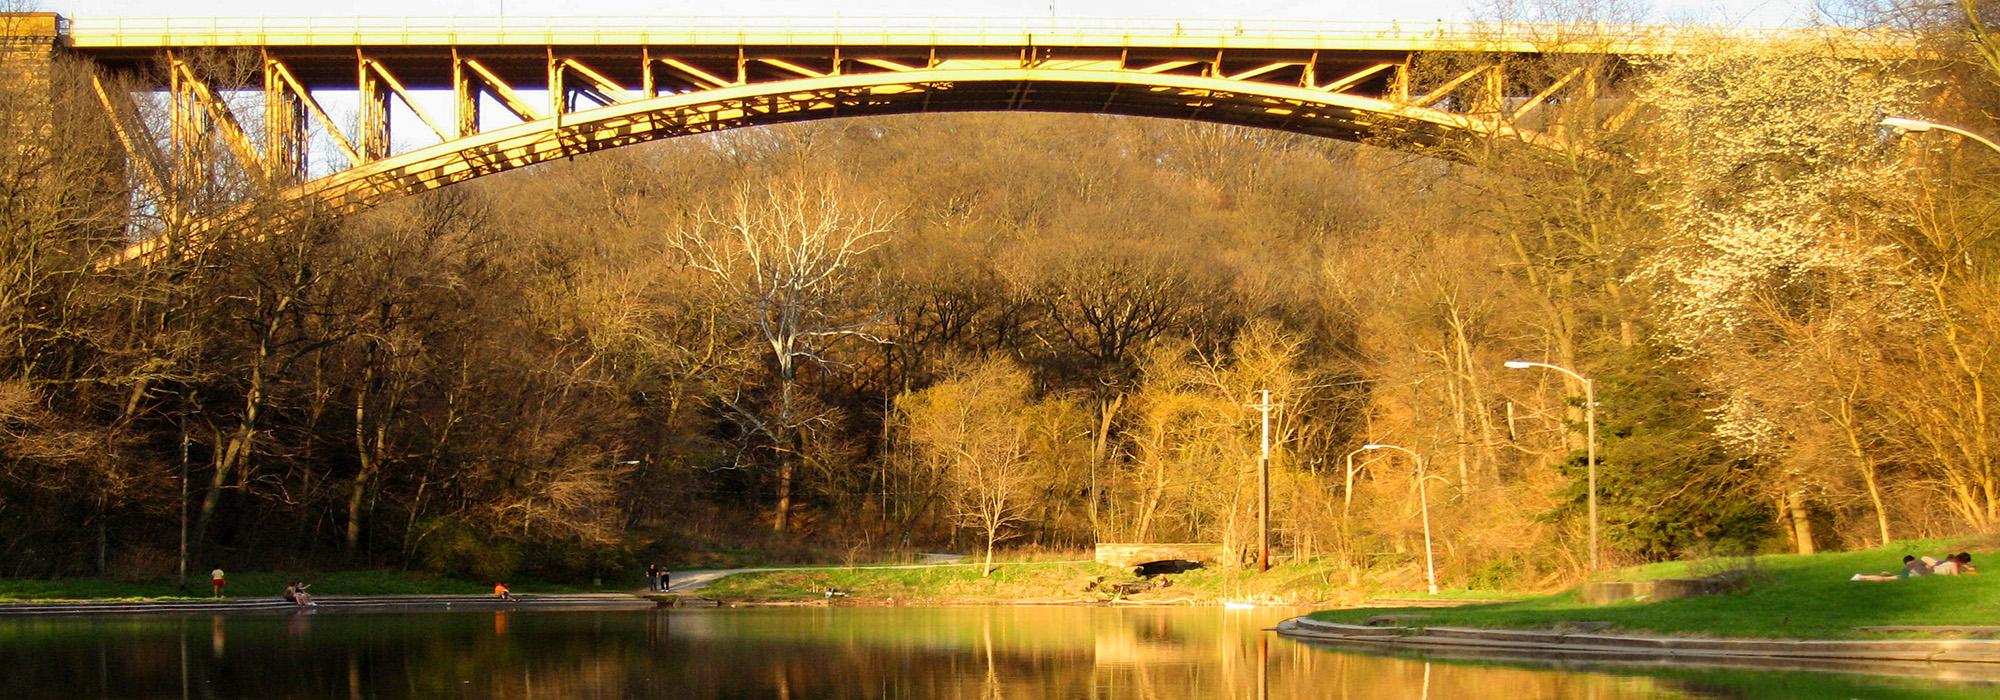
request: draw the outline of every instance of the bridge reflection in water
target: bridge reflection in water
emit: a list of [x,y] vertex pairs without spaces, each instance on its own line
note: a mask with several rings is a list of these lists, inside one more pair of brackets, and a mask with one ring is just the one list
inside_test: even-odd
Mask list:
[[12,697],[260,698],[277,697],[646,698],[1447,698],[1860,697],[1920,690],[1927,695],[1978,697],[1994,687],[1923,679],[1657,667],[1606,672],[1589,666],[1519,667],[1363,654],[1306,646],[1263,632],[1291,611],[1194,608],[963,607],[959,608],[780,608],[637,612],[336,613],[184,617],[0,620],[0,667]]

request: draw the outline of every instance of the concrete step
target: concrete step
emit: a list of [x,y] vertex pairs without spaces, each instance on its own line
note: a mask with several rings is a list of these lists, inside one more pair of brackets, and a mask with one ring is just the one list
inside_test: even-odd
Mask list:
[[1278,624],[1278,633],[1309,639],[1436,649],[1495,650],[1534,654],[1551,652],[1596,657],[1628,656],[1643,657],[1730,657],[1848,661],[1910,661],[2000,664],[2000,641],[1955,639],[1937,640],[1797,640],[1685,638],[1554,632],[1550,631],[1447,627],[1373,627],[1327,623],[1300,617]]
[[[614,593],[520,595],[517,602],[502,601],[487,595],[316,595],[312,599],[323,609],[404,608],[413,607],[501,607],[505,606],[550,607],[642,608],[654,606],[654,602],[636,594]],[[277,598],[253,598],[128,601],[64,601],[29,603],[0,603],[0,617],[44,615],[210,613],[296,609],[296,604]]]

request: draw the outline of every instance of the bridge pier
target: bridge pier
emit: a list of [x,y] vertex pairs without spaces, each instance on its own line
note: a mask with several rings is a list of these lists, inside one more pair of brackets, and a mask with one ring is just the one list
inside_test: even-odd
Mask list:
[[0,124],[19,148],[23,144],[45,141],[53,129],[51,107],[52,59],[61,39],[61,18],[53,13],[0,13]]

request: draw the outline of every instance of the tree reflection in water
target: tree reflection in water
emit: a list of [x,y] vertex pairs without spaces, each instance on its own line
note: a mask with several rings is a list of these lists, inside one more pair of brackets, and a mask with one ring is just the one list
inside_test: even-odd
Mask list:
[[[10,697],[258,698],[281,697],[672,698],[776,697],[819,698],[1180,698],[1755,697],[1772,694],[1864,696],[1920,687],[1929,695],[1984,697],[1993,686],[1941,686],[1925,680],[1816,674],[1678,670],[1618,671],[1510,667],[1342,652],[1299,644],[1262,631],[1293,612],[1257,610],[968,607],[964,608],[788,608],[636,612],[310,613],[200,617],[139,617],[0,620],[0,669]],[[199,647],[202,622],[207,622],[209,654],[187,653]]]

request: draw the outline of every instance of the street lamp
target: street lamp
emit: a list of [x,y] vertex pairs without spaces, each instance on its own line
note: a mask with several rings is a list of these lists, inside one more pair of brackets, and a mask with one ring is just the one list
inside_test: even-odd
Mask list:
[[2000,153],[2000,145],[1986,138],[1972,132],[1952,126],[1914,119],[1895,117],[1884,117],[1881,121],[1882,125],[1907,133],[1920,133],[1935,130],[1950,132],[1973,140],[1995,151]]
[[1343,524],[1347,522],[1351,507],[1352,495],[1356,473],[1356,469],[1353,459],[1355,455],[1365,451],[1369,451],[1370,447],[1362,447],[1349,452],[1344,456],[1345,468],[1345,485],[1342,514],[1342,520]]
[[1430,595],[1434,595],[1438,593],[1435,571],[1430,520],[1428,514],[1425,460],[1416,452],[1400,446],[1370,443],[1362,446],[1362,450],[1377,450],[1386,449],[1399,451],[1409,455],[1415,463],[1418,484],[1423,526],[1426,563],[1426,573]]
[[1594,380],[1566,368],[1544,363],[1514,360],[1505,362],[1504,366],[1510,369],[1524,369],[1538,367],[1558,371],[1576,379],[1583,385],[1585,396],[1587,441],[1588,507],[1588,538],[1589,568],[1594,573],[1599,567],[1598,469],[1596,456]]

